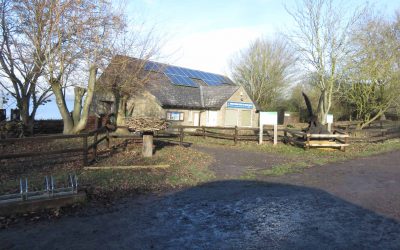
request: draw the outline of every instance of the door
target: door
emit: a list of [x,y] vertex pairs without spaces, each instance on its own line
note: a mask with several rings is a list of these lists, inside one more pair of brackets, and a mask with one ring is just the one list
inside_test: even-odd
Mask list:
[[200,118],[199,114],[201,113],[197,112],[193,112],[193,125],[195,126],[199,126]]
[[252,123],[251,125],[251,112],[253,111],[247,110],[241,110],[241,117],[240,122],[241,120],[241,126],[246,127],[251,127]]
[[225,126],[229,127],[233,127],[239,125],[237,124],[238,118],[238,110],[234,109],[226,109],[225,112]]
[[218,114],[217,112],[219,111],[208,111],[207,122],[207,126],[217,126],[217,120]]

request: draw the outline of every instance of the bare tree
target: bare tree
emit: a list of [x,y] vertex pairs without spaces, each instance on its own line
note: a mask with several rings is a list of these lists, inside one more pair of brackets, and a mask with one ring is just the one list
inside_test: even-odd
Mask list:
[[[116,119],[116,125],[120,127],[125,126],[125,118],[132,116],[134,109],[134,98],[143,91],[143,87],[152,79],[152,75],[146,68],[149,59],[153,58],[159,55],[161,44],[161,39],[154,35],[153,28],[149,31],[142,30],[134,32],[128,31],[121,36],[118,43],[114,44],[111,51],[113,58],[108,66],[100,77],[96,92],[97,95],[107,95],[107,93],[112,95],[113,102]],[[126,129],[118,129],[117,132],[126,132]]]
[[326,117],[332,105],[333,96],[339,89],[339,84],[341,81],[341,68],[350,50],[349,42],[352,29],[365,11],[365,8],[361,8],[352,12],[344,2],[339,2],[331,0],[304,0],[293,10],[287,10],[294,20],[297,28],[288,36],[291,41],[300,55],[303,63],[304,69],[318,76],[318,80],[315,85],[320,91],[320,96],[317,111],[318,118],[322,124],[326,124]]
[[235,58],[231,61],[232,69],[232,74],[235,82],[243,86],[253,99],[263,110],[276,108],[278,104],[278,101],[282,99],[284,92],[291,80],[292,71],[291,70],[295,62],[294,56],[287,43],[281,39],[267,40],[269,39],[256,39],[249,47],[249,48],[243,51]]
[[[46,2],[42,9],[49,9],[47,24],[47,38],[46,43],[55,45],[54,47],[46,50],[43,57],[46,64],[43,70],[45,78],[54,94],[56,98],[56,102],[64,123],[64,133],[73,134],[78,133],[85,129],[90,108],[97,79],[97,73],[107,62],[110,55],[110,48],[115,41],[117,35],[126,28],[123,12],[116,11],[111,1],[103,0],[89,0],[85,1],[63,0],[55,0]],[[67,92],[62,89],[68,85],[74,86],[74,107],[73,112],[69,112],[66,102],[66,98]]]
[[344,99],[355,108],[356,118],[361,121],[357,126],[361,129],[383,115],[389,108],[394,107],[399,104],[400,95],[400,15],[398,11],[395,20],[386,20],[381,17],[370,16],[359,26],[353,31],[352,40],[354,51],[348,61],[346,69],[348,76],[348,83],[344,89]]
[[22,1],[0,0],[0,7],[0,84],[16,101],[16,105],[20,111],[23,124],[31,131],[33,127],[33,123],[38,107],[47,102],[51,94],[50,87],[43,83],[42,75],[44,66],[47,62],[43,59],[45,46],[43,42],[46,38],[46,34],[42,31],[46,29],[46,17],[45,13],[40,13],[33,3],[36,2],[39,6],[42,1]]

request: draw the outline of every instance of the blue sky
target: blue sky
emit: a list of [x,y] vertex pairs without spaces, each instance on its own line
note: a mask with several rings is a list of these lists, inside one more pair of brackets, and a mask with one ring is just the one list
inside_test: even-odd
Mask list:
[[[229,75],[229,61],[239,51],[247,47],[252,40],[263,36],[270,37],[293,26],[292,20],[285,9],[285,5],[289,8],[293,8],[296,2],[295,0],[199,0],[195,1],[171,0],[127,0],[128,6],[126,10],[130,18],[136,20],[138,25],[143,22],[146,27],[155,27],[155,32],[164,38],[164,45],[159,61],[190,68]],[[388,0],[368,1],[386,15],[393,15],[395,9],[400,9],[400,1]],[[60,118],[58,111],[54,101],[40,108],[37,117],[39,119]],[[364,0],[349,0],[353,8],[365,2]]]

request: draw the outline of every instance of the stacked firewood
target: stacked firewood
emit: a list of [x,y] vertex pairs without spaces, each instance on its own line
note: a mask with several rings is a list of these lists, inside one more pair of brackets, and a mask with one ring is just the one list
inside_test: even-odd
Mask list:
[[167,123],[165,119],[162,119],[150,117],[127,117],[129,118],[125,118],[125,123],[128,128],[132,130],[144,132],[155,131],[162,130],[167,128]]
[[22,122],[20,121],[2,121],[4,122],[0,122],[0,137],[1,139],[10,138],[19,138],[24,136],[24,126]]

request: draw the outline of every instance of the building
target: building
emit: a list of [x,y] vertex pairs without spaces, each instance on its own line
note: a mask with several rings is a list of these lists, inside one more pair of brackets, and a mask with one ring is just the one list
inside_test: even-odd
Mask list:
[[[228,77],[217,74],[153,62],[147,61],[142,68],[145,72],[146,82],[140,90],[135,92],[129,101],[129,105],[133,107],[132,117],[144,116],[164,118],[174,124],[193,126],[225,126],[256,127],[258,124],[258,116],[257,107],[243,88],[233,83]],[[113,112],[112,104],[114,100],[113,95],[96,92],[94,100],[94,106],[93,111],[99,114],[105,114]],[[106,80],[107,69],[100,78],[100,84]],[[135,64],[139,59],[129,58],[131,64]],[[133,66],[125,68],[135,68]]]

